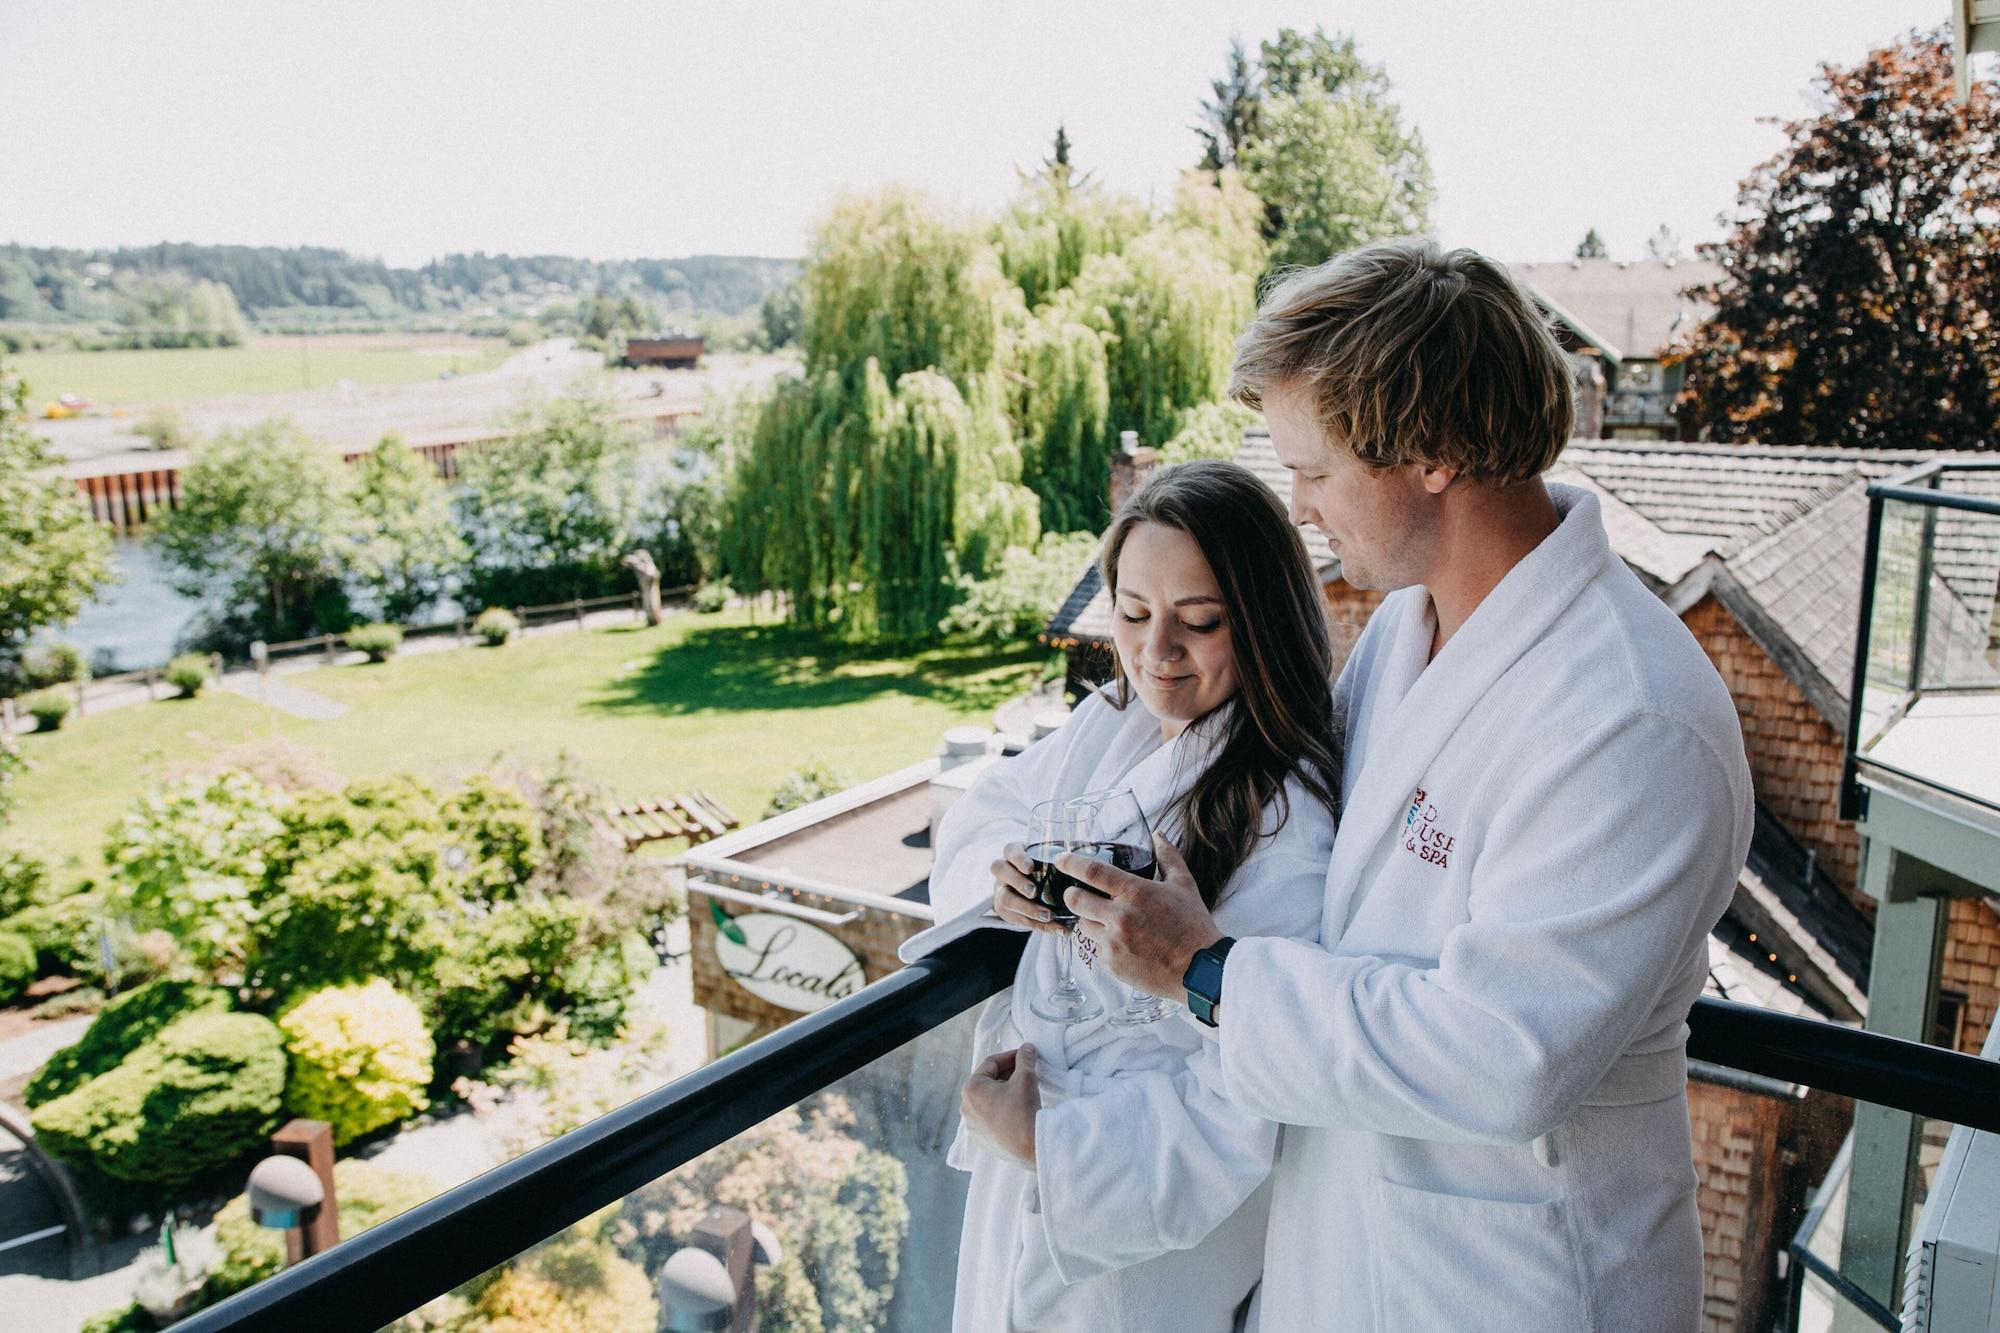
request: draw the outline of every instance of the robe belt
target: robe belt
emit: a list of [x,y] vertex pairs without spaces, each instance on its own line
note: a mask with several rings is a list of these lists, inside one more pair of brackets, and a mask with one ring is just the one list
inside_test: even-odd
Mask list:
[[[1683,1044],[1653,1052],[1622,1054],[1595,1088],[1579,1105],[1584,1108],[1606,1108],[1639,1105],[1661,1101],[1682,1094],[1687,1083],[1685,1049]],[[1531,1147],[1536,1160],[1545,1167],[1553,1168],[1560,1164],[1553,1134],[1545,1134],[1532,1141]]]
[[1581,1106],[1596,1108],[1637,1105],[1666,1099],[1684,1092],[1687,1078],[1685,1046],[1677,1045],[1659,1051],[1621,1055],[1597,1086],[1582,1101]]

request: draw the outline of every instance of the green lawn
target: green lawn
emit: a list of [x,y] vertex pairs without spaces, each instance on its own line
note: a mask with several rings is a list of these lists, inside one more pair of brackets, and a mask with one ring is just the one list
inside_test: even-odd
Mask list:
[[810,757],[823,757],[857,782],[933,754],[944,729],[964,720],[989,720],[994,707],[1030,687],[1052,660],[1046,649],[940,649],[902,657],[858,654],[788,628],[750,623],[746,612],[672,615],[664,625],[539,635],[499,649],[474,648],[286,677],[348,706],[333,721],[309,722],[219,690],[192,701],[162,701],[73,718],[58,733],[23,736],[22,748],[35,766],[21,782],[21,804],[10,836],[84,873],[94,868],[105,830],[137,797],[184,763],[214,759],[246,744],[280,741],[307,748],[343,777],[408,771],[447,781],[503,760],[541,766],[566,750],[620,798],[640,799],[698,787],[715,796],[747,821],[759,816],[776,785]]
[[246,347],[209,349],[26,352],[7,359],[27,382],[33,411],[64,393],[78,393],[103,408],[222,396],[268,394],[330,387],[345,379],[361,384],[391,384],[433,379],[448,370],[467,375],[494,368],[512,351],[503,339],[345,335],[255,339]]

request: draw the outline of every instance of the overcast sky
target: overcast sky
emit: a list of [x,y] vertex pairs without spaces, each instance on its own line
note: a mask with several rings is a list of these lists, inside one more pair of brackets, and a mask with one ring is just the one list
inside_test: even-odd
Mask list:
[[1354,0],[1341,4],[899,0],[787,3],[540,3],[341,0],[325,3],[0,1],[0,241],[92,247],[174,241],[330,245],[408,265],[445,252],[478,250],[608,257],[800,253],[812,221],[842,189],[911,183],[958,208],[988,208],[1004,199],[1065,121],[1080,164],[1122,191],[1163,199],[1200,149],[1189,127],[1234,34],[1253,44],[1286,25],[1353,31],[1366,57],[1386,66],[1401,104],[1428,144],[1440,194],[1434,220],[1442,239],[1520,261],[1564,257],[1594,224],[1618,257],[1636,257],[1662,221],[1690,242],[1714,238],[1740,178],[1779,143],[1758,117],[1801,115],[1819,62],[1851,62],[1910,28],[1944,22],[1948,0],[1423,3],[1419,0]]

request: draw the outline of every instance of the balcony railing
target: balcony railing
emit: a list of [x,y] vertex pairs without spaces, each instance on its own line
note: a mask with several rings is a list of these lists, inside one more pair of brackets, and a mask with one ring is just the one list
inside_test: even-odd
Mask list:
[[[983,930],[888,978],[292,1268],[175,1326],[188,1333],[262,1329],[377,1330],[750,1130],[767,1118],[903,1049],[1011,983],[1023,936]],[[1810,1020],[1704,998],[1689,1016],[1693,1060],[2000,1133],[2000,1063]],[[927,1218],[926,1232],[956,1238],[958,1217]],[[953,1094],[963,1067],[929,1071],[944,1075]],[[916,1326],[943,1326],[935,1311]]]
[[1853,662],[1842,817],[1860,818],[1864,798],[1859,778],[1881,774],[2000,814],[2000,699],[2000,469],[2000,461],[1937,459],[1870,485],[1859,622]]

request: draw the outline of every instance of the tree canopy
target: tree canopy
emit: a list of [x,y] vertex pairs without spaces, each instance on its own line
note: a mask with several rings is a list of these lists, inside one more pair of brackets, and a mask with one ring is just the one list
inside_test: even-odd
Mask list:
[[1204,141],[1203,167],[1237,166],[1267,209],[1264,229],[1272,267],[1315,265],[1346,249],[1383,237],[1427,231],[1435,188],[1422,136],[1404,126],[1385,70],[1362,59],[1355,38],[1314,28],[1310,33],[1287,27],[1262,45],[1254,68],[1241,44],[1233,42],[1225,77],[1214,82],[1196,131]]
[[1716,311],[1686,342],[1682,415],[1717,440],[1913,448],[1990,448],[2000,414],[2000,257],[1993,240],[2000,211],[2000,84],[1978,79],[1966,106],[1955,103],[1951,54],[1941,33],[1908,37],[1848,67],[1825,65],[1815,83],[1818,113],[1784,124],[1787,145],[1741,183],[1733,235],[1702,252],[1722,265],[1724,275],[1701,293]]

